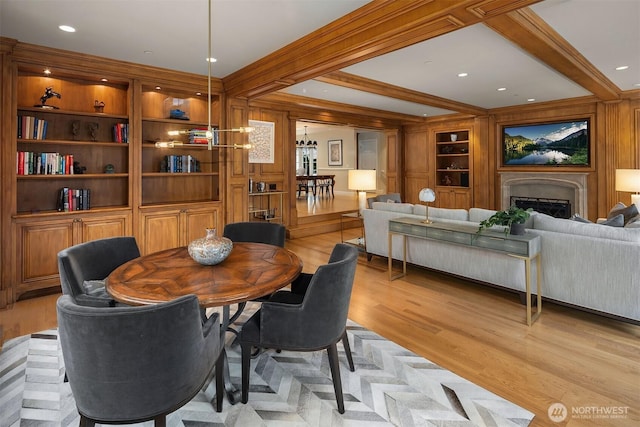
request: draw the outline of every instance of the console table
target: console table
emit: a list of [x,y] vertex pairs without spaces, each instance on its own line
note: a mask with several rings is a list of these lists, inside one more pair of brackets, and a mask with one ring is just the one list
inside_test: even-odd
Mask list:
[[[481,250],[490,250],[504,253],[515,258],[522,259],[525,263],[526,304],[527,308],[527,324],[531,325],[540,315],[542,310],[541,287],[540,236],[528,234],[520,235],[513,235],[487,230],[478,235],[476,226],[441,223],[435,222],[426,224],[419,220],[411,218],[396,218],[389,221],[388,247],[389,245],[388,272],[390,281],[406,275],[406,267],[407,237],[437,240],[477,248]],[[403,239],[403,260],[402,273],[394,275],[392,267],[392,238],[394,234],[401,235]],[[536,261],[537,301],[536,313],[532,314],[531,293],[531,263],[534,259]]]

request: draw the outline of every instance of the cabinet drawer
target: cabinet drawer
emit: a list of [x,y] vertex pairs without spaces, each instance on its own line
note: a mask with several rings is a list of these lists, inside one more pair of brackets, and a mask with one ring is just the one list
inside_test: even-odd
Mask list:
[[529,254],[529,246],[527,241],[509,240],[497,237],[485,236],[477,236],[474,241],[474,246],[505,252],[517,255],[528,256]]

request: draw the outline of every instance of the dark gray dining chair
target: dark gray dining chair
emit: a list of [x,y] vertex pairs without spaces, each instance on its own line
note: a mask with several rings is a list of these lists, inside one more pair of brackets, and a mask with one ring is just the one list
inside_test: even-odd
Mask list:
[[[236,222],[226,224],[223,232],[223,236],[228,238],[233,242],[249,242],[270,244],[275,246],[284,247],[286,239],[286,227],[280,223],[262,222]],[[243,303],[239,309],[232,317],[230,321],[232,323],[238,318],[243,309],[246,304]],[[255,299],[256,302],[262,302],[269,298],[270,294],[265,296]]]
[[59,334],[66,374],[81,418],[80,426],[92,426],[96,423],[109,424],[133,423],[154,420],[156,426],[166,426],[166,416],[189,402],[208,382],[215,368],[217,404],[221,409],[223,393],[222,371],[218,362],[222,347],[218,314],[212,315],[204,325],[201,321],[200,308],[196,295],[187,295],[168,302],[145,306],[99,307],[80,305],[69,295],[62,295],[57,302],[57,310]]
[[72,296],[80,304],[98,306],[115,306],[116,302],[109,296],[105,289],[104,280],[111,272],[124,263],[141,255],[134,237],[125,236],[121,237],[104,238],[78,244],[62,250],[57,255],[59,275],[63,294]]
[[344,404],[336,343],[345,335],[346,323],[358,256],[357,247],[338,243],[336,250],[336,259],[328,264],[320,266],[310,279],[301,302],[297,304],[285,302],[269,301],[263,303],[260,309],[249,318],[240,331],[238,336],[241,347],[242,373],[242,403],[248,402],[250,364],[252,347],[299,351],[316,351],[326,349],[328,353],[329,364],[332,375],[338,410],[344,414]]
[[[304,298],[314,273],[302,273],[291,283],[290,290],[281,290],[274,293],[269,299],[270,302],[276,302],[294,304],[300,304]],[[352,246],[340,244],[334,247],[330,255],[328,262],[330,264],[343,259],[350,253]],[[343,346],[350,370],[354,371],[354,364],[346,330],[342,338]]]
[[270,244],[275,246],[284,247],[286,238],[286,229],[284,225],[278,223],[266,222],[237,222],[225,224],[223,236],[228,238],[233,242],[249,242]]

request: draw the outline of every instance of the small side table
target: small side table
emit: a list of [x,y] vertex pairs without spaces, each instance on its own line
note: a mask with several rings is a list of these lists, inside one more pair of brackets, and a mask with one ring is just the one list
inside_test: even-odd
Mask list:
[[[360,250],[364,251],[366,249],[365,242],[364,227],[363,218],[358,210],[353,212],[345,213],[341,215],[341,242],[347,244],[356,246]],[[361,237],[344,240],[344,220],[359,220],[362,233]]]

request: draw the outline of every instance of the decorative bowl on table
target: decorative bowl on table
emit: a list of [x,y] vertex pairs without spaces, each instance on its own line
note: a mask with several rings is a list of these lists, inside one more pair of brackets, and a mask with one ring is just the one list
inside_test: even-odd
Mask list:
[[189,255],[197,262],[203,265],[214,265],[218,264],[226,259],[234,246],[231,240],[225,237],[218,237],[215,228],[207,228],[205,237],[196,239],[189,243],[188,248]]

